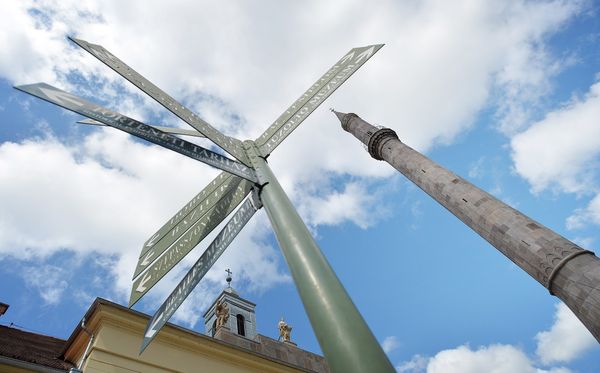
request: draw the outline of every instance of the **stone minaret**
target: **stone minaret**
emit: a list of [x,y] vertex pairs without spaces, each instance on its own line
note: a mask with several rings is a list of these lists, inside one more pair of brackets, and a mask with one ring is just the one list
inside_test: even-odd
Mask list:
[[516,264],[549,290],[550,294],[557,296],[571,309],[600,343],[600,261],[594,253],[582,248],[509,206],[455,174],[442,167],[400,141],[396,133],[388,128],[377,128],[352,113],[346,114],[333,111],[341,122],[343,129],[352,134],[366,146],[370,155],[377,160],[385,160]]

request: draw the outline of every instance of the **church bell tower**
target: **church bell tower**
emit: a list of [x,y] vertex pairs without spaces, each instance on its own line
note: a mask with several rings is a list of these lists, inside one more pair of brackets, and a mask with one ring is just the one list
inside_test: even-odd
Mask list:
[[227,273],[227,286],[216,299],[204,314],[205,326],[205,333],[212,337],[218,338],[219,334],[218,332],[221,328],[240,337],[252,340],[257,340],[255,309],[255,304],[239,296],[231,285],[232,277],[232,273],[228,268]]

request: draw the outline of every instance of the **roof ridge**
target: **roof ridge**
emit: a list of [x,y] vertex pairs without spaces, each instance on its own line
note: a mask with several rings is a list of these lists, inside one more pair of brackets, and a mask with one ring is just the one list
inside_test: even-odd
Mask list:
[[0,324],[0,328],[3,328],[12,330],[16,330],[20,332],[43,337],[50,338],[57,340],[57,341],[66,342],[66,339],[61,338],[53,336],[39,332],[37,332],[25,329],[22,327],[15,324],[9,325],[4,325]]

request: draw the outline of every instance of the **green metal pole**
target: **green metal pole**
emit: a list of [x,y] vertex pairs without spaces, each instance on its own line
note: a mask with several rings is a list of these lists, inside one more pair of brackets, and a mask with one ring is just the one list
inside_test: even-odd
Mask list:
[[304,223],[263,158],[260,157],[253,141],[245,141],[244,146],[262,187],[260,195],[304,306],[314,331],[332,373],[396,372],[395,370],[319,248]]

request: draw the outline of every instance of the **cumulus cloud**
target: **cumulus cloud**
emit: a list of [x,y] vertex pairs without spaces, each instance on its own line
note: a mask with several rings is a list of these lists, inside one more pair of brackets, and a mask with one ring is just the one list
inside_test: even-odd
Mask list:
[[[60,280],[62,273],[46,260],[58,252],[69,251],[79,256],[101,255],[104,261],[98,263],[116,280],[112,282],[120,299],[128,295],[132,274],[142,242],[181,206],[194,196],[218,172],[202,167],[196,162],[154,146],[144,145],[123,134],[107,129],[94,133],[75,144],[63,144],[50,134],[45,137],[18,143],[8,142],[0,144],[0,179],[12,181],[0,184],[0,200],[4,201],[0,215],[0,255],[27,262],[36,261],[41,264],[42,272],[23,271],[23,277],[32,288],[39,289],[44,300],[52,304],[59,302],[68,282]],[[252,235],[243,230],[238,241],[229,249],[237,255],[228,254],[227,265],[238,271],[240,279],[248,280],[248,289],[262,291],[277,283],[288,281],[287,276],[281,273],[273,247],[264,244],[267,230],[251,226]],[[193,262],[187,258],[172,274],[159,284],[149,296],[155,302],[164,298]],[[212,271],[207,277],[207,281],[217,281]],[[182,319],[189,320],[194,316],[181,314]],[[223,264],[215,265],[215,270],[222,270]],[[266,225],[264,219],[258,219],[262,226]],[[49,286],[54,288],[52,294],[47,290]],[[114,256],[116,260],[105,260]]]
[[389,354],[395,350],[400,346],[400,342],[396,336],[388,336],[382,341],[381,345],[385,353]]
[[[350,221],[362,228],[366,228],[374,224],[379,216],[385,213],[383,212],[378,214],[374,211],[379,205],[375,203],[377,201],[377,197],[371,194],[364,186],[354,182],[345,185],[344,190],[339,192],[334,190],[322,196],[316,195],[310,195],[305,197],[301,202],[302,210],[302,214],[312,225],[336,225],[346,221]],[[383,210],[383,206],[379,209]]]
[[485,157],[481,157],[476,161],[471,163],[469,167],[468,173],[468,177],[474,179],[478,179],[482,177],[484,173],[484,167]]
[[582,228],[590,224],[600,224],[600,194],[598,194],[598,158],[600,154],[600,127],[597,122],[600,115],[600,82],[596,82],[583,97],[576,97],[555,110],[548,113],[541,121],[534,123],[531,127],[515,136],[511,141],[512,155],[515,171],[528,182],[535,193],[546,190],[550,190],[581,195],[595,195],[585,206],[577,209],[566,219],[566,227],[571,230]]
[[396,367],[397,372],[402,373],[416,373],[425,372],[427,368],[430,358],[417,354],[412,357],[411,360],[403,362]]
[[61,303],[63,292],[67,289],[70,278],[68,278],[68,269],[63,266],[47,265],[42,266],[28,266],[22,269],[21,274],[27,285],[36,290],[46,305],[55,305]]
[[[0,33],[10,47],[0,51],[0,61],[5,61],[0,75],[12,82],[20,83],[42,80],[69,86],[69,77],[83,75],[73,87],[102,98],[128,110],[158,113],[158,106],[92,57],[64,40],[68,33],[103,45],[175,97],[187,103],[218,128],[242,138],[256,136],[351,46],[384,41],[387,46],[366,65],[330,101],[330,105],[357,112],[366,118],[394,128],[405,142],[423,151],[437,143],[448,143],[458,134],[471,126],[475,117],[495,94],[516,99],[545,86],[560,62],[544,50],[545,40],[576,14],[582,6],[579,2],[565,1],[524,2],[519,0],[486,3],[430,1],[414,3],[387,2],[378,7],[366,7],[362,2],[334,2],[328,7],[317,1],[300,4],[285,4],[274,1],[261,8],[242,2],[215,5],[208,2],[175,1],[169,4],[132,3],[126,6],[116,1],[46,1],[21,1],[6,7],[12,23],[0,25]],[[271,158],[272,165],[283,180],[318,179],[323,172],[371,177],[389,176],[393,171],[388,167],[373,167],[373,161],[348,134],[341,132],[336,119],[324,110],[318,110]],[[34,65],[13,63],[16,55],[26,61],[39,61]],[[148,27],[148,20],[160,19],[162,27]]]
[[564,367],[550,368],[549,370],[537,368],[522,350],[511,345],[494,344],[473,349],[466,345],[460,346],[456,348],[440,351],[434,356],[428,359],[421,356],[417,355],[407,362],[400,364],[397,368],[397,372],[416,373],[426,372],[429,373],[478,373],[482,372],[499,373],[572,373],[572,371]]
[[600,224],[600,194],[597,194],[585,207],[575,210],[572,215],[567,218],[566,225],[568,229],[577,229],[582,228],[590,223],[595,224]]
[[555,187],[562,191],[574,193],[585,193],[595,189],[596,166],[598,154],[600,154],[600,128],[597,124],[600,116],[600,83],[595,83],[583,98],[576,98],[562,107],[547,114],[545,118],[534,124],[526,130],[513,137],[511,142],[512,154],[516,172],[530,183],[534,192],[538,192],[548,188]]
[[537,347],[536,353],[542,363],[547,364],[568,362],[582,355],[593,347],[597,348],[598,344],[596,340],[567,306],[563,303],[559,303],[556,307],[555,321],[550,330],[541,332],[536,335]]
[[[75,73],[113,83],[118,80],[117,75],[63,39],[69,33],[102,44],[167,91],[182,99],[193,98],[194,105],[216,121],[215,127],[231,130],[242,137],[256,136],[306,88],[351,46],[379,42],[388,44],[380,54],[359,72],[361,79],[354,78],[352,93],[344,87],[333,101],[340,109],[349,108],[395,128],[408,143],[423,150],[436,142],[447,142],[468,127],[489,98],[494,87],[499,88],[505,103],[507,97],[521,103],[525,94],[538,96],[536,89],[544,90],[559,61],[545,51],[544,40],[580,11],[581,2],[565,1],[448,2],[434,0],[415,3],[386,2],[378,7],[368,7],[360,2],[334,2],[328,7],[317,1],[301,4],[285,4],[273,1],[261,8],[240,1],[217,5],[207,2],[176,1],[169,4],[134,2],[126,6],[117,1],[19,1],[4,7],[10,15],[0,28],[6,47],[0,53],[3,63],[0,74],[11,81],[19,83],[41,80],[66,84],[65,74]],[[338,127],[312,125],[329,139],[340,133]],[[333,150],[343,150],[350,141],[320,142]],[[223,106],[241,117],[239,123],[226,123],[232,116],[223,114]],[[160,19],[162,27],[148,27],[148,20]],[[32,63],[13,63],[15,56]],[[219,105],[209,105],[216,99]]]
[[399,364],[396,368],[397,372],[416,373],[477,373],[482,372],[505,373],[572,373],[567,367],[555,366],[544,368],[540,367],[539,362],[544,366],[555,365],[559,363],[569,363],[594,347],[598,348],[597,343],[591,334],[568,308],[562,303],[557,303],[554,322],[548,331],[539,332],[535,337],[537,344],[536,355],[537,359],[532,359],[519,347],[507,344],[492,344],[474,349],[467,344],[455,348],[443,350],[430,357],[417,354],[410,359]]
[[[388,45],[356,74],[327,104],[340,110],[355,111],[368,120],[394,128],[405,142],[422,151],[449,141],[472,126],[475,117],[489,102],[509,102],[499,106],[498,115],[509,123],[502,128],[519,128],[520,122],[511,118],[528,116],[522,108],[537,100],[563,62],[544,50],[545,40],[580,11],[581,3],[568,1],[449,2],[445,1],[399,2],[389,0],[374,8],[362,2],[321,2],[285,3],[272,0],[259,7],[241,0],[223,3],[178,1],[166,3],[72,0],[28,0],[3,4],[3,21],[0,25],[0,78],[16,84],[45,81],[74,91],[141,119],[148,116],[173,125],[182,124],[108,68],[64,39],[68,34],[99,43],[224,132],[243,138],[255,138],[350,47],[383,42]],[[0,254],[19,258],[46,257],[64,248],[83,254],[97,253],[118,258],[112,265],[117,290],[126,295],[140,244],[151,232],[203,187],[217,172],[178,155],[140,143],[106,128],[74,141],[53,136],[0,144],[0,179],[12,181],[0,184],[0,198],[6,203],[0,212]],[[366,193],[367,180],[385,178],[395,172],[389,167],[377,165],[328,111],[318,109],[268,160],[294,202],[312,226],[351,222],[364,228],[385,214],[376,197]],[[242,234],[243,245],[231,247],[229,261],[254,260],[245,265],[250,287],[258,291],[287,278],[279,269],[272,248],[264,243],[266,222],[264,218],[250,228],[263,232],[262,238]],[[259,255],[245,257],[244,245]],[[194,316],[179,315],[185,322],[194,322]],[[159,284],[157,291],[163,295],[168,286]],[[192,264],[187,258],[179,271]],[[160,19],[160,27],[150,23]]]

